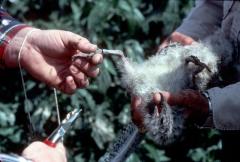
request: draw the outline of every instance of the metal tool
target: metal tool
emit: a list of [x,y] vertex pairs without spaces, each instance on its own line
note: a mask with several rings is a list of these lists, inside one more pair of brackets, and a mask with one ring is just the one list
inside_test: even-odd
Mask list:
[[[62,121],[62,122],[53,132],[48,138],[44,140],[44,143],[48,145],[48,146],[55,147],[56,145],[62,138],[71,127],[72,125],[76,120],[79,116],[79,115],[82,110],[74,109],[74,110],[67,114],[66,118]],[[0,154],[0,162],[31,162],[33,161],[24,158],[24,157],[16,155],[17,154]]]
[[21,156],[19,156],[15,154],[2,154],[1,152],[0,157],[0,162],[33,162],[30,160],[28,160]]
[[79,116],[79,115],[82,110],[74,109],[72,112],[68,113],[66,117],[62,122],[52,133],[48,138],[44,140],[44,143],[48,145],[48,146],[55,147],[56,147],[56,145],[62,138],[71,127],[72,125],[76,120]]
[[82,58],[89,58],[98,53],[98,54],[102,54],[104,56],[109,56],[107,55],[115,56],[113,55],[117,56],[122,57],[124,56],[123,51],[119,50],[114,50],[104,49],[96,48],[98,49],[94,52],[88,54],[86,53],[81,53],[83,52],[73,55],[72,58],[73,62],[75,59],[80,57],[80,58],[84,57]]

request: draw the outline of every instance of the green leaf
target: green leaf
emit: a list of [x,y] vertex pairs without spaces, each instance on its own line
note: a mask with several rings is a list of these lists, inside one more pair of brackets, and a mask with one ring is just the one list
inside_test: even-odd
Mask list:
[[105,148],[103,147],[105,143],[113,140],[115,136],[114,133],[113,127],[112,124],[111,124],[104,118],[96,118],[95,122],[93,123],[92,124],[93,129],[91,135],[100,149],[101,149]]
[[79,21],[80,19],[80,17],[82,12],[83,11],[79,10],[79,8],[75,2],[71,2],[71,7],[73,14],[73,20],[75,21]]
[[4,127],[5,126],[11,125],[11,126],[15,124],[15,116],[14,112],[13,112],[6,107],[6,108],[1,110],[0,113],[0,125]]
[[81,154],[76,154],[78,155],[74,156],[74,161],[79,162],[85,162],[83,155],[84,154],[79,153]]
[[147,155],[147,156],[156,162],[161,162],[168,161],[171,159],[169,158],[165,155],[165,151],[161,150],[158,150],[158,149],[149,144],[144,144],[144,148],[146,148],[148,152]]
[[108,14],[109,14],[111,7],[111,3],[107,2],[109,1],[105,1],[101,0],[103,1],[99,1],[96,3],[95,4],[89,15],[87,19],[87,26],[88,30],[92,32],[96,32],[102,25],[103,27],[103,24],[106,20]]
[[113,75],[117,75],[116,69],[113,64],[112,61],[111,61],[108,59],[104,59],[103,63],[104,67],[102,68],[106,68],[108,71],[109,72]]
[[105,94],[108,89],[111,85],[112,81],[111,77],[108,71],[107,70],[107,69],[102,68],[100,75],[96,78],[96,83],[98,86],[98,91],[102,93],[103,94]]
[[137,154],[134,153],[132,154],[127,158],[126,162],[141,162],[141,161]]
[[130,4],[131,3],[127,3],[129,2],[125,0],[120,0],[119,2],[118,0],[118,5],[119,9],[121,9],[124,14],[124,12],[127,13],[131,13],[132,12],[132,8]]
[[69,1],[68,3],[68,0],[60,0],[58,1],[59,7],[63,9],[64,7],[68,5]]

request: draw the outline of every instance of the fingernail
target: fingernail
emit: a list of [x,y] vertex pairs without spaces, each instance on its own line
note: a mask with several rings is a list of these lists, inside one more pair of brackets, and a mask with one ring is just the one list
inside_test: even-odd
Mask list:
[[92,63],[94,64],[98,64],[100,62],[100,58],[98,54],[96,56],[95,54],[92,58]]
[[78,70],[75,66],[72,65],[70,68],[71,72],[75,74],[79,71]]
[[102,63],[103,61],[103,55],[101,55],[99,59],[99,63]]
[[81,66],[82,62],[83,61],[79,58],[78,58],[74,60],[74,63],[78,65],[79,66]]
[[154,111],[155,116],[158,117],[160,116],[159,110],[157,106],[155,106]]
[[90,48],[90,50],[94,51],[97,50],[97,45],[91,45]]
[[81,80],[81,84],[83,87],[87,87],[89,85],[89,81],[87,77],[83,80]]
[[136,102],[139,106],[141,103],[142,102],[140,97],[136,97]]
[[155,104],[159,104],[159,103],[162,99],[161,95],[159,94],[161,93],[153,93],[153,100]]

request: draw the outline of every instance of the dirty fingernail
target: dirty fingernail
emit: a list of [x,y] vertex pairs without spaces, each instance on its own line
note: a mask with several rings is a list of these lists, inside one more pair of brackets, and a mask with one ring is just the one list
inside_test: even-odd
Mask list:
[[97,49],[97,45],[92,45],[94,44],[90,45],[90,50],[94,51],[95,50]]
[[75,66],[72,65],[70,68],[71,72],[75,74],[79,71],[78,70]]

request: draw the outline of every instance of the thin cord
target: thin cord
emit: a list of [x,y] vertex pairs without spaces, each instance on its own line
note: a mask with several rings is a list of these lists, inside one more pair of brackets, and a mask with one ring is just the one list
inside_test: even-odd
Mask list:
[[[25,88],[25,83],[22,70],[21,62],[20,62],[22,50],[25,43],[27,39],[32,33],[33,32],[39,29],[33,29],[29,31],[26,35],[23,41],[18,54],[18,63],[21,76],[21,80],[24,93],[25,101],[27,102],[26,107],[27,105],[27,112],[28,116],[32,129],[33,132],[31,133],[35,132],[35,126],[33,124],[30,112],[30,108],[29,101],[27,95],[26,86]],[[58,101],[57,92],[55,88],[54,89],[54,96],[56,107],[58,122],[59,126],[61,123],[60,114],[59,110]]]
[[33,124],[30,112],[30,108],[29,101],[27,95],[25,84],[24,78],[23,76],[22,67],[20,62],[22,50],[25,43],[27,39],[32,32],[37,30],[38,29],[33,29],[29,31],[26,35],[23,41],[18,54],[18,64],[20,72],[22,85],[24,93],[24,94],[26,105],[24,105],[28,108],[26,108],[29,121],[31,125],[32,129],[31,131],[33,131],[30,133],[34,133],[35,131],[35,126]]
[[[61,123],[60,114],[58,101],[57,92],[56,88],[52,89],[54,90],[54,96],[56,108],[57,114],[58,124],[60,127]],[[63,142],[64,138],[63,140],[63,136],[60,141],[61,142]]]
[[56,108],[57,114],[58,122],[59,126],[61,123],[60,114],[58,102],[57,92],[56,88],[52,89],[54,90],[54,96]]

